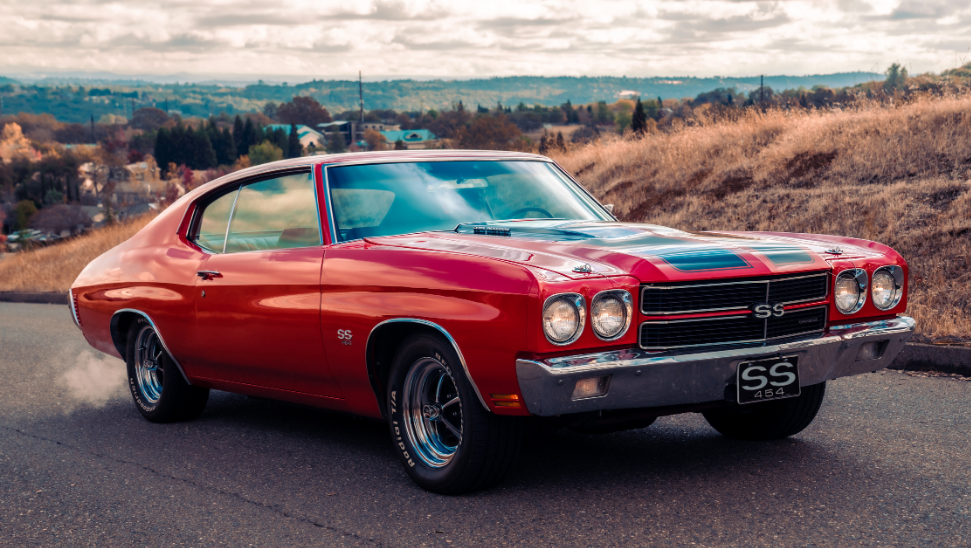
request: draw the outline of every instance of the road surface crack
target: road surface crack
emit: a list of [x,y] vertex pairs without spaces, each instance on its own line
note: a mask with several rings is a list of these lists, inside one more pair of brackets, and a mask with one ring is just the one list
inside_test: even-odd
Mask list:
[[205,491],[220,494],[277,514],[283,517],[310,524],[316,527],[379,546],[389,546],[376,539],[361,536],[355,533],[342,530],[330,525],[319,522],[310,517],[285,511],[272,505],[248,498],[242,494],[202,484],[189,479],[179,477],[164,473],[138,462],[131,461],[79,448],[57,440],[43,437],[15,428],[0,425],[4,429],[32,439],[55,444],[62,447],[102,459],[137,467],[159,477],[177,481]]

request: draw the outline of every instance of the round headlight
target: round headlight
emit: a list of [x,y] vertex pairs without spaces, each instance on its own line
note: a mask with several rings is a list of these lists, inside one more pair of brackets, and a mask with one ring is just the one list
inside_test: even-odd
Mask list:
[[578,294],[570,293],[555,295],[547,299],[544,305],[543,316],[543,326],[545,334],[549,341],[557,345],[565,345],[574,342],[582,332],[585,316],[584,298]]
[[862,269],[851,269],[841,272],[836,279],[834,293],[834,300],[838,310],[844,314],[852,314],[858,312],[862,307],[865,302],[867,281],[866,274]]
[[632,306],[632,299],[629,292],[622,290],[612,290],[599,293],[594,297],[591,306],[591,324],[596,335],[603,340],[613,340],[622,336],[627,330],[631,322]]
[[874,304],[879,310],[887,310],[894,307],[900,302],[903,291],[903,273],[901,267],[891,266],[879,268],[873,275],[871,292]]

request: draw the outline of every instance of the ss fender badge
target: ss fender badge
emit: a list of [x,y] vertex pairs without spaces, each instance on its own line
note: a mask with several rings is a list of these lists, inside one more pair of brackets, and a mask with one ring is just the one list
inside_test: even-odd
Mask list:
[[341,342],[341,344],[346,345],[352,345],[352,332],[348,329],[346,330],[342,329],[337,330],[338,338]]
[[782,317],[785,313],[784,305],[781,303],[777,303],[773,305],[768,303],[756,303],[751,306],[751,310],[756,318],[763,319],[773,316]]

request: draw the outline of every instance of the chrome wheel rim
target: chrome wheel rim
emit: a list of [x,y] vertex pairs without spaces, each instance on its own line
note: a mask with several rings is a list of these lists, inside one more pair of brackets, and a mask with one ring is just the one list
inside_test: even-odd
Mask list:
[[454,456],[462,440],[462,418],[461,403],[455,383],[449,372],[440,361],[432,358],[422,358],[413,365],[405,378],[402,403],[406,434],[419,459],[431,468],[441,468],[448,464]]
[[151,326],[146,325],[141,328],[136,338],[135,354],[134,358],[136,380],[139,391],[146,402],[152,404],[157,403],[161,396],[163,385],[163,375],[162,360],[164,350],[157,334]]

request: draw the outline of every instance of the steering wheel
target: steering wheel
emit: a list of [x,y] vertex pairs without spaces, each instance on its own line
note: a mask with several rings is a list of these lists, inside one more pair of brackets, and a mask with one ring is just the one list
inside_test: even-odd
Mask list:
[[514,211],[509,214],[511,218],[522,218],[518,214],[527,212],[532,211],[538,212],[544,215],[548,218],[555,218],[552,214],[546,210],[542,208],[536,207],[524,207]]

